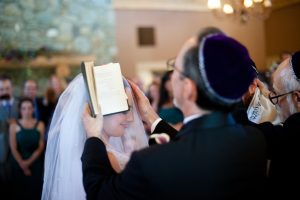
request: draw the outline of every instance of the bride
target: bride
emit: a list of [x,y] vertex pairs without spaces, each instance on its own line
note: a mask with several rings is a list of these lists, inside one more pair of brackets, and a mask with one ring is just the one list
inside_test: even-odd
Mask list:
[[[83,187],[81,162],[80,158],[83,151],[86,136],[81,119],[81,115],[84,108],[84,104],[88,101],[88,96],[82,75],[80,73],[69,85],[63,93],[60,98],[53,116],[48,136],[45,160],[44,179],[42,198],[44,200],[63,200],[67,199],[78,200],[86,199],[86,195]],[[129,159],[132,152],[145,147],[149,144],[140,116],[138,115],[137,108],[134,101],[130,86],[125,79],[124,83],[130,109],[125,112],[104,116],[103,125],[104,138],[102,138],[105,144],[108,152],[108,156],[113,168],[116,172],[120,172],[125,166]]]

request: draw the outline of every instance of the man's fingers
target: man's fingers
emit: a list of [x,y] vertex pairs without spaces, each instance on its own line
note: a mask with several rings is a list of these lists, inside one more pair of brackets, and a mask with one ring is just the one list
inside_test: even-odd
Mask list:
[[144,96],[144,94],[136,84],[129,80],[128,81],[129,83],[133,91],[133,92],[135,95],[136,96],[139,98],[141,94],[142,95]]
[[132,88],[137,88],[136,84],[131,81],[132,80],[126,79],[129,83]]
[[131,81],[129,81],[130,86],[131,85],[134,95],[136,98],[138,105],[139,109],[142,110],[148,109],[148,106],[151,106],[149,100],[145,94],[138,88],[138,86]]
[[135,83],[134,83],[131,81],[127,79],[127,80],[129,83],[131,87],[135,94],[136,93],[138,92],[136,92],[138,88]]

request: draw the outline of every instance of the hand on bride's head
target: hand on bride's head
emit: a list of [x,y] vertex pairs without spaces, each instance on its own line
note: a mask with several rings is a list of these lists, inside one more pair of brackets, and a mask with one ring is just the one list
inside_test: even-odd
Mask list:
[[134,96],[136,100],[139,112],[144,122],[151,126],[154,121],[159,118],[159,117],[151,105],[148,98],[145,95],[138,87],[137,85],[132,82],[133,81],[128,80],[129,83],[132,89]]
[[85,103],[83,112],[82,117],[82,121],[88,138],[92,137],[96,137],[101,138],[102,131],[103,125],[103,117],[101,113],[96,116],[96,118],[93,118],[91,115],[90,109],[87,103]]

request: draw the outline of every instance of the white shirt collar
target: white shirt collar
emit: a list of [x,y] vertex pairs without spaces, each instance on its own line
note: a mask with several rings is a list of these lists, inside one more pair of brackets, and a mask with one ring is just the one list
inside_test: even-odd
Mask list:
[[195,119],[201,116],[201,114],[193,114],[195,115],[191,115],[189,116],[184,118],[183,124],[186,124],[194,119]]
[[8,101],[4,101],[2,100],[1,102],[2,106],[6,106],[9,102],[10,105],[13,105],[14,99],[15,98],[12,98]]

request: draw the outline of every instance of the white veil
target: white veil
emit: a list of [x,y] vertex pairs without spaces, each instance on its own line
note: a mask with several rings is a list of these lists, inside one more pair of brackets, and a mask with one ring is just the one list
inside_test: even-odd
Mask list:
[[[88,101],[87,93],[82,75],[80,73],[68,86],[61,96],[56,107],[51,123],[49,131],[45,159],[45,167],[42,200],[64,200],[68,199],[77,200],[82,200],[87,198],[83,187],[82,176],[82,165],[80,159],[83,151],[86,135],[81,119],[84,103]],[[148,144],[148,139],[146,134],[140,117],[138,114],[136,106],[134,102],[133,108],[134,120],[126,130],[124,136],[120,137],[110,138],[108,144],[106,144],[107,150],[112,152],[119,162],[121,168],[123,169],[128,161],[132,151],[146,147]],[[125,87],[130,87],[126,80]]]

